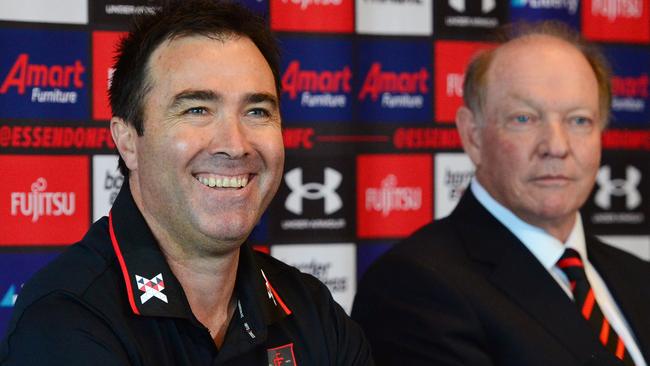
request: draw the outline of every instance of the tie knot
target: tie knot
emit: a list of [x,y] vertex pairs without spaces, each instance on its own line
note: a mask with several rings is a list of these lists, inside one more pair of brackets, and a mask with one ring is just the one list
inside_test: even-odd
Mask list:
[[557,261],[557,266],[564,271],[570,281],[575,281],[586,280],[583,261],[579,253],[575,250],[571,248],[567,248],[561,258]]

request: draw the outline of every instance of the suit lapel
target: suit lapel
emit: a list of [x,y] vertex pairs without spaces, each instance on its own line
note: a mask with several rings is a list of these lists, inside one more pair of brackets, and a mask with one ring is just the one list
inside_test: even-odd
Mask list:
[[610,292],[631,328],[641,352],[646,360],[650,360],[650,316],[648,312],[650,308],[650,288],[647,283],[649,276],[648,265],[644,264],[638,266],[632,267],[627,259],[621,258],[623,254],[609,247],[592,237],[588,237],[588,255],[589,259],[605,282]]
[[[480,204],[468,189],[451,218],[458,226],[468,252],[474,260],[492,265],[492,271],[489,278],[492,283],[525,311],[579,359],[585,361],[593,357],[594,350],[604,349],[598,342],[587,322],[583,320],[575,305],[531,252],[505,227]],[[478,226],[473,230],[462,230],[469,221]]]

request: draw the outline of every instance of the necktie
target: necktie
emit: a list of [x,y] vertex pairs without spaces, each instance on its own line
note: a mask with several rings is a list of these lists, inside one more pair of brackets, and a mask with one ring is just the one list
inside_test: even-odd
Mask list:
[[612,328],[595,300],[594,293],[587,279],[582,259],[577,251],[571,248],[567,248],[557,264],[560,269],[562,269],[569,279],[575,302],[584,317],[596,332],[599,336],[601,343],[626,365],[634,366],[634,364],[628,353],[622,340]]

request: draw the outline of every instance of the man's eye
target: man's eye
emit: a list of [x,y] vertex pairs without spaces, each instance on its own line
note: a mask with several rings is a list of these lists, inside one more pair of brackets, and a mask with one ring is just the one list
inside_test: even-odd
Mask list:
[[518,115],[514,117],[516,122],[521,124],[530,122],[531,119],[530,116],[524,115]]
[[591,124],[591,119],[590,119],[586,117],[576,117],[573,119],[574,123],[574,124],[582,126]]
[[270,115],[270,114],[266,109],[260,108],[253,108],[255,109],[251,109],[247,114],[249,115],[263,117],[269,117]]
[[207,109],[204,107],[194,107],[185,111],[185,114],[201,115],[207,113]]

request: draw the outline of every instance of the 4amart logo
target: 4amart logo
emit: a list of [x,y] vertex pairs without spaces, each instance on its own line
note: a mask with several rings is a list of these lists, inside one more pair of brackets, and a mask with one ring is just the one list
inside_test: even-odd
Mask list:
[[347,104],[347,98],[345,93],[350,93],[352,89],[351,86],[352,72],[349,66],[345,66],[339,70],[330,71],[326,70],[322,71],[305,69],[301,67],[300,61],[296,60],[290,62],[285,72],[282,77],[282,86],[283,92],[288,93],[290,99],[296,99],[300,93],[300,104],[304,107],[345,107]]
[[[0,94],[5,94],[12,88],[16,88],[17,93],[21,95],[25,94],[27,88],[32,86],[31,93],[31,101],[39,103],[48,103],[73,104],[77,102],[78,96],[76,91],[63,91],[59,88],[69,89],[67,88],[81,89],[85,86],[82,78],[85,68],[80,60],[76,60],[72,65],[47,65],[30,63],[28,53],[20,53],[0,86]],[[54,88],[48,90],[44,88]]]
[[424,101],[423,94],[429,93],[428,81],[431,74],[423,67],[417,71],[411,72],[406,71],[402,72],[383,71],[381,62],[373,62],[366,76],[362,87],[359,94],[358,99],[362,101],[369,97],[375,102],[381,94],[381,103],[382,107],[391,108],[422,108]]

